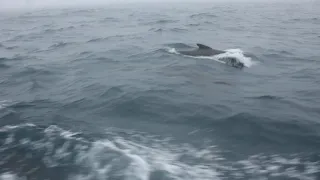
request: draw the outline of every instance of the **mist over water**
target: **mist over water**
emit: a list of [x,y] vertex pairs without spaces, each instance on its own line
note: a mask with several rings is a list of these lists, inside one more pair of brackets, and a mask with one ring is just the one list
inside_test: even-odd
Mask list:
[[[221,180],[225,179],[246,180],[320,180],[320,112],[319,73],[320,5],[314,1],[278,2],[210,1],[201,3],[194,1],[157,2],[117,1],[40,1],[2,1],[0,23],[0,179],[105,180]],[[188,57],[178,53],[178,49],[196,49],[196,42],[227,52],[213,57]],[[226,57],[236,57],[247,66],[242,69],[233,68],[220,60]],[[12,7],[21,8],[16,12]]]

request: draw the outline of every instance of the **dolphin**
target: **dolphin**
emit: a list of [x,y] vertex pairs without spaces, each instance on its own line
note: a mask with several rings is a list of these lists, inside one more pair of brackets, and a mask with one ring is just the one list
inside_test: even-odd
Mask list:
[[197,43],[198,49],[186,51],[179,51],[180,54],[191,56],[211,56],[219,54],[225,53],[225,51],[217,50],[205,45]]
[[[225,53],[227,51],[217,50],[212,48],[208,46],[198,43],[196,44],[198,47],[198,48],[193,50],[185,51],[177,51],[181,54],[189,56],[195,56],[193,57],[200,56],[212,56]],[[222,60],[227,64],[240,69],[244,67],[244,64],[236,59],[237,58],[231,57],[226,57],[219,60]]]

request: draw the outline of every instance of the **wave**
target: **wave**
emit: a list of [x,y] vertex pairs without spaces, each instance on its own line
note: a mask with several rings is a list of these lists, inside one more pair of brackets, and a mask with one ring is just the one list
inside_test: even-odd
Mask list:
[[267,58],[274,59],[280,59],[284,58],[284,56],[280,54],[274,53],[269,53],[267,54],[263,54],[262,56]]
[[46,33],[50,33],[59,32],[72,29],[76,29],[75,28],[74,26],[67,26],[69,27],[65,27],[56,29],[47,29],[42,32]]
[[91,39],[87,41],[88,43],[93,42],[98,42],[103,41],[108,39],[106,38],[94,38],[92,39]]
[[215,18],[219,16],[209,13],[196,13],[198,14],[194,14],[190,15],[190,18]]
[[31,14],[27,13],[29,14],[25,14],[18,16],[19,21],[20,20],[28,20],[32,22],[36,21],[36,19],[40,19],[42,18],[44,19],[51,18],[51,15],[42,14],[38,14],[30,13]]
[[99,21],[104,23],[109,22],[119,22],[121,21],[117,18],[111,17],[106,17],[101,20]]
[[177,22],[177,20],[159,20],[154,23],[160,24],[171,23]]
[[41,68],[29,67],[25,67],[22,71],[18,72],[12,76],[19,77],[21,77],[33,75],[42,76],[50,75],[54,75],[54,72],[50,71],[52,70],[48,70]]
[[100,37],[91,39],[87,41],[87,43],[100,42],[101,42],[114,39],[118,40],[120,39],[127,38],[136,37],[133,35],[112,35],[114,36],[102,37],[104,38]]
[[268,48],[267,53],[263,54],[266,56],[273,57],[282,57],[286,56],[289,57],[293,57],[294,54],[291,52],[279,49],[269,49]]
[[196,26],[200,26],[200,23],[189,23],[191,24],[187,24],[187,26],[191,26],[192,27]]
[[186,32],[187,30],[188,29],[180,28],[171,28],[170,31],[177,32]]
[[88,9],[87,8],[85,9],[72,10],[70,11],[71,10],[62,11],[61,15],[67,15],[71,13],[71,14],[75,14],[88,13],[92,13],[97,12],[100,10],[98,9],[90,9],[92,8]]
[[6,69],[10,68],[10,66],[6,64],[2,63],[0,63],[0,69]]
[[18,46],[10,46],[5,48],[8,50],[12,50],[20,47]]
[[80,52],[79,55],[89,55],[94,53],[91,51],[82,51],[84,52]]
[[[259,144],[266,150],[271,149],[279,145],[286,146],[279,149],[289,149],[293,146],[298,150],[299,148],[295,147],[297,143],[298,144],[302,142],[304,146],[303,146],[302,150],[313,149],[319,148],[320,137],[319,137],[317,132],[314,128],[314,126],[320,126],[314,122],[313,125],[305,125],[304,122],[294,122],[290,121],[284,122],[273,117],[262,116],[244,112],[242,113],[238,113],[221,118],[218,120],[211,121],[211,126],[215,127],[217,133],[223,134],[228,136],[230,141],[235,140],[243,139],[247,142],[253,143],[264,142],[264,144]],[[224,132],[225,128],[229,130],[228,132]]]
[[149,31],[158,32],[163,32],[164,31],[163,28],[152,28],[150,29],[149,30]]
[[195,147],[188,144],[177,144],[171,143],[171,140],[149,135],[145,133],[111,128],[106,129],[105,138],[94,138],[82,133],[65,130],[60,127],[55,125],[46,126],[39,126],[32,124],[19,124],[17,125],[8,125],[0,128],[0,177],[14,177],[15,179],[26,177],[34,179],[58,179],[62,180],[73,179],[84,179],[88,180],[103,179],[113,179],[124,180],[128,179],[141,180],[153,180],[157,179],[170,180],[174,179],[181,180],[206,180],[230,178],[233,179],[248,179],[252,178],[273,179],[297,177],[301,179],[316,180],[317,175],[320,171],[320,155],[315,153],[307,154],[290,154],[286,156],[282,156],[277,154],[257,154],[241,160],[233,161],[229,161],[220,155],[221,151],[215,146],[209,145]]
[[230,83],[221,81],[217,81],[213,83],[217,84],[226,85],[232,85]]
[[280,97],[269,95],[261,95],[263,96],[251,97],[249,98],[256,99],[268,100],[272,100],[283,99]]
[[[227,49],[225,53],[220,54],[212,56],[199,56],[197,57],[187,56],[190,57],[198,59],[209,59],[225,64],[227,63],[224,60],[224,59],[229,58],[235,58],[239,61],[243,63],[244,63],[245,66],[249,68],[257,64],[257,62],[252,60],[251,57],[247,57],[241,49]],[[169,51],[167,52],[175,54],[180,54],[175,48],[171,48],[167,50]]]
[[0,57],[0,62],[3,61],[12,61],[23,60],[31,58],[28,56],[14,55],[14,56],[10,58],[8,57]]
[[210,21],[205,21],[202,23],[210,25],[214,24],[214,22]]
[[90,61],[91,62],[95,60],[99,62],[114,63],[118,63],[120,62],[115,59],[111,58],[105,56],[103,52],[100,56],[99,54],[87,51],[83,52],[82,52],[78,55],[81,57],[77,58],[76,58],[72,61],[79,61],[88,62],[88,58]]
[[180,28],[172,28],[168,29],[160,28],[153,28],[149,29],[149,31],[158,32],[162,32],[167,31],[171,32],[169,31],[174,32],[186,32],[187,30],[188,29]]
[[242,160],[237,162],[233,168],[237,168],[239,166],[243,166],[244,168],[235,173],[237,179],[246,179],[241,177],[247,177],[247,179],[267,179],[271,180],[284,179],[290,179],[313,180],[318,179],[318,174],[320,170],[319,155],[310,153],[309,155],[302,155],[298,154],[285,156],[277,155],[255,155],[251,156],[246,160]]
[[120,86],[118,87],[112,87],[107,90],[100,95],[100,97],[105,98],[113,97],[118,96],[121,94],[123,94],[124,91],[122,90]]
[[55,49],[64,47],[73,43],[68,42],[59,42],[57,43],[56,43],[50,46],[49,49]]
[[298,22],[309,22],[316,23],[320,23],[320,18],[316,17],[309,17],[307,18],[294,18],[289,20],[289,22],[295,21]]
[[152,57],[153,58],[166,58],[170,56],[166,53],[167,51],[163,49],[156,49],[156,50],[144,52],[142,51],[138,53],[132,54],[128,56],[131,59],[135,59],[136,62],[141,62]]
[[[58,108],[56,107],[61,107],[61,104],[50,100],[44,99],[38,99],[40,100],[24,101],[2,101],[3,102],[3,108],[11,112],[19,112],[31,110],[31,111],[35,110],[46,109],[49,107]],[[0,105],[1,103],[1,101],[0,100]]]
[[5,42],[19,42],[23,40],[23,38],[26,38],[28,36],[26,35],[17,35],[13,37],[12,37]]
[[179,20],[172,20],[165,19],[161,20],[157,20],[150,22],[146,22],[140,24],[147,25],[160,25],[174,23],[179,22]]

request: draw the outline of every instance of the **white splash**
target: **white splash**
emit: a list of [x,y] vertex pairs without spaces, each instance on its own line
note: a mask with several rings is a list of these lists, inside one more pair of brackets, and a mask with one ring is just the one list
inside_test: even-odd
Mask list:
[[246,57],[244,54],[244,52],[240,49],[227,49],[225,53],[213,56],[214,57],[220,59],[226,58],[230,57],[235,58],[241,62],[245,64],[244,65],[247,67],[250,67],[256,64],[257,63],[253,61],[250,57]]
[[5,108],[9,105],[9,101],[3,100],[1,101],[0,102],[0,110],[1,110]]
[[0,175],[0,180],[23,180],[20,178],[15,174],[9,173],[10,172],[6,172],[1,174]]
[[[235,58],[239,61],[243,63],[247,68],[251,67],[257,63],[258,62],[253,61],[250,57],[246,57],[241,49],[227,49],[225,53],[220,54],[212,56],[199,56],[195,57],[193,56],[189,56],[185,55],[185,56],[198,59],[209,59],[225,64],[227,63],[222,59],[229,58]],[[181,54],[174,48],[169,48],[168,51],[169,53],[176,54]]]
[[168,51],[169,53],[178,54],[179,54],[176,50],[175,48],[169,48]]

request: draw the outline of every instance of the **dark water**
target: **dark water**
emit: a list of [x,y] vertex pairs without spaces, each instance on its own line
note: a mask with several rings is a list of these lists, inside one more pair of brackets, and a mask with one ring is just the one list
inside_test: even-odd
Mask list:
[[[209,180],[217,179],[264,180],[320,180],[320,40],[320,6],[314,2],[302,3],[250,3],[166,4],[136,4],[95,8],[42,10],[14,13],[1,13],[0,22],[0,179],[105,180]],[[212,58],[191,58],[175,53],[177,48],[194,47],[197,42],[219,49],[230,51],[248,66],[241,70],[219,62]]]

